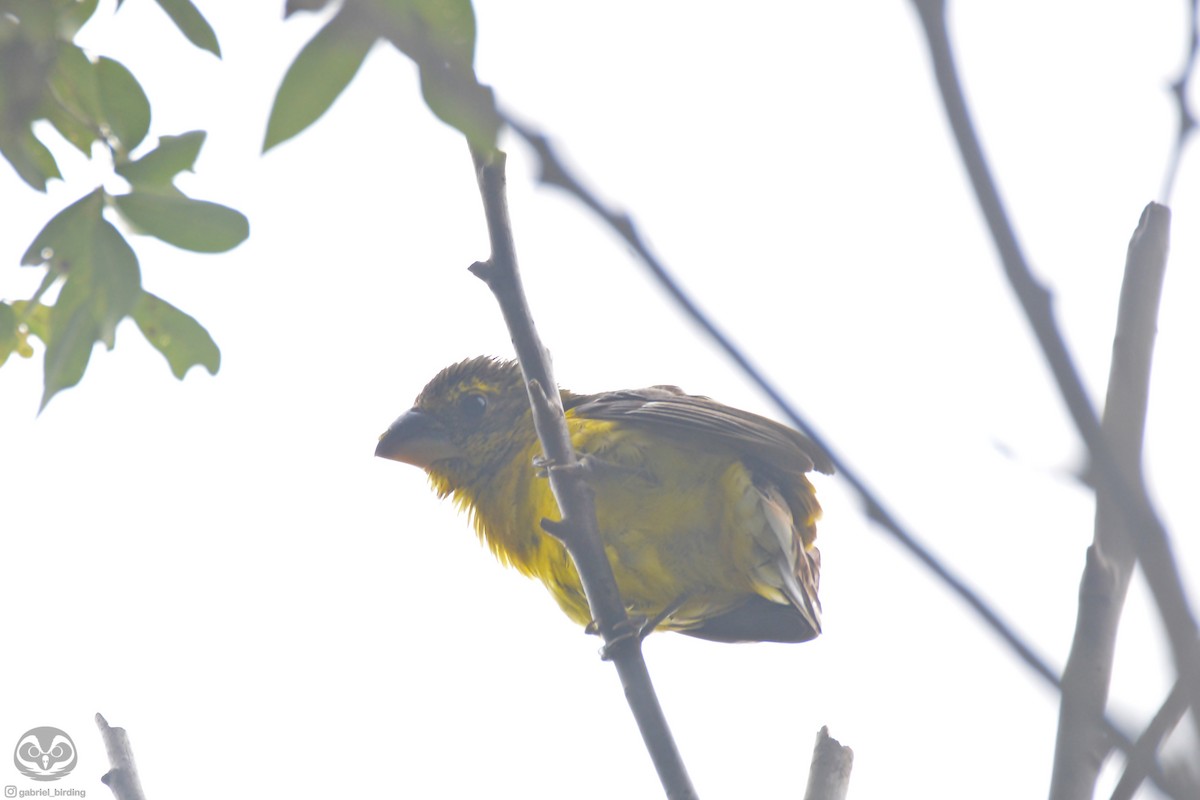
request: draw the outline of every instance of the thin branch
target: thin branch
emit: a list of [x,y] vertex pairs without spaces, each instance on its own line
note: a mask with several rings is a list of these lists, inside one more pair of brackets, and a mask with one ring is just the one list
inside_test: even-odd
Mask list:
[[848,791],[850,776],[853,765],[853,750],[829,736],[828,727],[822,727],[816,738],[804,800],[844,800]]
[[97,712],[95,719],[103,738],[110,766],[110,770],[101,777],[101,781],[110,788],[117,800],[146,800],[142,790],[128,737],[124,729],[110,726],[102,715]]
[[1058,728],[1050,790],[1050,800],[1092,799],[1099,770],[1112,747],[1100,722],[1107,702],[1116,632],[1130,572],[1123,563],[1119,565],[1096,544],[1087,548],[1085,565],[1079,591],[1079,604],[1073,643],[1063,675]]
[[[1111,747],[1099,721],[1106,706],[1119,623],[1136,556],[1125,519],[1112,494],[1098,486],[1093,545],[1089,549],[1082,581],[1075,633],[1064,673],[1056,751],[1050,791],[1050,800],[1087,800],[1093,797],[1099,770]],[[1118,312],[1103,423],[1103,434],[1114,452],[1122,453],[1126,481],[1130,486],[1143,483],[1141,463],[1156,323],[1166,265],[1170,215],[1166,208],[1152,203],[1146,207],[1129,244]]]
[[[701,311],[642,240],[631,218],[607,208],[568,171],[545,136],[506,116],[507,125],[530,145],[539,161],[541,182],[559,187],[590,209],[629,244],[660,284],[765,395],[769,397],[792,425],[805,434],[827,453],[837,472],[860,497],[868,515],[975,612],[1033,671],[1057,690],[1061,689],[1058,673],[985,601],[899,522],[865,482],[731,341],[710,318]],[[1125,752],[1132,752],[1132,740],[1105,716],[1102,721],[1115,745]],[[1157,781],[1160,773],[1155,769],[1151,775]]]
[[[1182,685],[1178,680],[1150,724],[1136,741],[1134,751],[1129,755],[1124,773],[1114,790],[1110,800],[1130,800],[1149,772],[1157,764],[1156,755],[1161,744],[1176,727],[1188,709]],[[1195,796],[1194,788],[1189,795],[1183,786],[1175,786],[1173,795],[1180,797]],[[1166,780],[1171,781],[1169,772]]]
[[630,706],[668,798],[686,800],[696,796],[655,693],[641,652],[641,640],[629,622],[598,532],[592,493],[583,476],[574,452],[547,354],[536,332],[520,281],[506,199],[505,155],[498,151],[483,153],[472,149],[491,245],[491,259],[474,264],[470,271],[486,283],[497,299],[510,332],[526,382],[538,436],[549,465],[549,481],[563,518],[561,522],[542,521],[545,528],[563,542],[574,562],[598,630],[605,642],[604,653],[615,665]]
[[[1091,455],[1091,473],[1097,486],[1110,495],[1122,514],[1166,630],[1178,675],[1183,681],[1191,706],[1200,709],[1200,642],[1197,625],[1181,581],[1166,531],[1142,485],[1130,485],[1106,438],[1057,325],[1048,291],[1034,277],[1017,241],[973,127],[957,75],[946,28],[945,0],[913,0],[922,22],[944,106],[979,203],[993,237],[1006,275],[1023,307],[1056,381],[1068,410]],[[1192,717],[1200,733],[1200,714]]]
[[1175,139],[1170,153],[1161,191],[1161,200],[1164,204],[1168,203],[1178,174],[1183,152],[1187,144],[1197,127],[1197,122],[1191,108],[1189,97],[1191,80],[1195,73],[1197,58],[1200,53],[1200,38],[1197,30],[1198,0],[1191,0],[1188,4],[1189,39],[1187,52],[1179,75],[1170,87],[1175,103],[1178,116],[1178,125]]
[[979,596],[899,523],[891,512],[850,466],[838,454],[813,426],[798,412],[717,326],[714,321],[702,312],[644,243],[630,217],[606,209],[596,197],[568,172],[545,137],[510,120],[508,124],[533,147],[541,166],[541,181],[565,190],[595,212],[628,242],[667,292],[775,404],[789,421],[829,455],[837,474],[850,485],[863,502],[869,517],[885,529],[968,605],[1036,672],[1058,688],[1058,674]]

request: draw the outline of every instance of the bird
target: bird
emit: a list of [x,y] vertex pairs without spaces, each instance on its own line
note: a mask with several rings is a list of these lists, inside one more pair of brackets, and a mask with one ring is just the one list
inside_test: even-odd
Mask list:
[[[589,395],[559,390],[570,436],[594,493],[598,528],[628,615],[650,630],[665,630],[716,642],[805,642],[821,633],[821,605],[818,597],[820,554],[814,543],[820,510],[808,472],[834,473],[831,457],[809,437],[777,422],[665,384]],[[540,526],[543,519],[558,519],[558,509],[543,470],[534,465],[542,456],[519,363],[481,355],[444,368],[422,390],[413,404],[379,438],[374,455],[423,468],[435,492],[466,511],[478,535],[501,562],[542,582],[570,620],[595,631],[578,573],[564,545]]]

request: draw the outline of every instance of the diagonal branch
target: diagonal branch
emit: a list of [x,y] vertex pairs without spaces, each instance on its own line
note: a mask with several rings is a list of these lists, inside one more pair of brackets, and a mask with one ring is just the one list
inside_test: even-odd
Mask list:
[[[1097,487],[1109,495],[1121,514],[1164,624],[1177,671],[1191,706],[1200,709],[1200,642],[1197,625],[1185,593],[1165,529],[1141,484],[1130,484],[1103,432],[1057,325],[1048,291],[1034,277],[1017,241],[973,127],[958,78],[946,28],[945,0],[913,0],[922,22],[944,106],[979,203],[993,237],[1005,271],[1045,355],[1068,410],[1090,452],[1092,477]],[[1200,714],[1192,717],[1200,733]]]
[[[1110,800],[1131,800],[1150,770],[1157,765],[1156,755],[1160,745],[1179,723],[1188,708],[1181,683],[1177,681],[1151,722],[1136,741],[1134,751],[1129,755],[1125,771],[1114,790]],[[1178,797],[1196,797],[1198,787],[1188,786],[1175,774],[1168,772],[1165,781],[1158,781],[1172,787],[1172,795]]]
[[520,281],[506,197],[505,154],[494,150],[485,154],[472,149],[492,250],[490,261],[473,264],[470,271],[486,283],[497,299],[510,332],[528,388],[537,434],[549,464],[549,481],[561,512],[562,522],[542,524],[563,542],[575,564],[597,627],[605,643],[605,656],[614,662],[630,706],[668,798],[686,800],[696,796],[655,693],[642,655],[640,637],[630,634],[631,628],[598,532],[592,493],[579,468],[546,352],[536,332]]
[[1037,673],[1058,688],[1058,674],[989,605],[898,522],[896,518],[851,466],[846,463],[820,434],[805,420],[709,317],[703,313],[644,243],[630,218],[607,208],[567,170],[545,137],[509,119],[507,124],[534,148],[541,166],[541,181],[565,190],[598,215],[630,245],[670,295],[776,405],[792,424],[828,453],[838,475],[850,485],[863,501],[868,516],[886,530],[965,602]]
[[1200,37],[1197,30],[1198,20],[1198,0],[1188,0],[1188,23],[1189,32],[1188,49],[1179,75],[1170,86],[1178,117],[1178,125],[1176,135],[1168,161],[1161,192],[1161,199],[1164,204],[1169,202],[1185,147],[1197,128],[1197,121],[1191,107],[1189,98],[1191,85],[1200,51]]
[[[965,603],[1037,674],[1057,690],[1061,689],[1058,673],[982,598],[903,526],[866,483],[763,375],[711,319],[702,312],[642,240],[631,218],[607,207],[567,169],[545,136],[507,117],[506,124],[530,145],[539,161],[542,182],[559,187],[590,209],[630,246],[661,285],[691,317],[772,401],[789,421],[827,453],[837,472],[860,497],[870,518],[882,527]],[[1134,749],[1130,738],[1105,716],[1101,721],[1116,747],[1129,754]],[[1150,776],[1158,783],[1162,773],[1153,764]]]

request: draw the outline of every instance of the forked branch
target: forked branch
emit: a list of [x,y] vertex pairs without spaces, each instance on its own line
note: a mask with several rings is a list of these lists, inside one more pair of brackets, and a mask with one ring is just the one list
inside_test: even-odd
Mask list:
[[[976,196],[999,253],[1005,273],[1026,314],[1070,414],[1090,454],[1090,473],[1096,486],[1108,494],[1120,513],[1165,627],[1177,671],[1191,706],[1200,709],[1200,641],[1196,622],[1183,586],[1165,527],[1140,483],[1131,483],[1106,438],[1056,321],[1049,292],[1035,277],[1018,242],[977,137],[961,87],[946,28],[945,0],[913,0],[921,19],[943,103]],[[1200,715],[1193,715],[1193,722],[1200,733]]]
[[[1101,721],[1106,706],[1120,618],[1135,559],[1132,538],[1126,529],[1127,522],[1112,493],[1098,486],[1094,538],[1088,553],[1080,590],[1076,628],[1063,679],[1058,733],[1050,796],[1051,800],[1086,800],[1094,796],[1096,776],[1111,747]],[[1120,465],[1128,485],[1142,485],[1141,461],[1156,323],[1167,259],[1170,213],[1163,205],[1148,204],[1130,241],[1118,313],[1102,428],[1112,452],[1121,454]]]

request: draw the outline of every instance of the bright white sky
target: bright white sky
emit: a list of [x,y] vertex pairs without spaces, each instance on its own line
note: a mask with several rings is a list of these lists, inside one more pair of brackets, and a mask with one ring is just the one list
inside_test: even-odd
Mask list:
[[[199,256],[136,238],[145,286],[205,323],[223,350],[217,378],[196,369],[180,384],[129,322],[114,353],[97,350],[82,385],[57,396],[40,418],[41,356],[0,369],[4,557],[0,569],[7,651],[0,689],[0,753],[32,726],[57,725],[75,737],[82,761],[67,784],[106,795],[95,779],[107,769],[93,713],[129,730],[150,797],[657,797],[659,789],[611,668],[538,586],[500,568],[416,470],[371,457],[376,437],[440,367],[469,355],[512,352],[490,293],[464,269],[488,251],[466,145],[422,106],[411,64],[390,50],[376,50],[345,96],[308,134],[258,157],[273,90],[316,20],[279,21],[282,3],[198,3],[220,35],[224,61],[191,49],[150,0],[130,0],[116,17],[107,1],[80,42],[125,62],[154,102],[153,135],[210,130],[196,173],[181,182],[192,195],[233,205],[251,218],[251,240],[226,256]],[[914,13],[906,2],[716,4],[479,2],[478,70],[510,111],[547,131],[605,198],[630,211],[675,273],[933,550],[971,581],[1057,666],[1067,653],[1093,502],[1072,478],[1082,451],[1002,276],[949,138]],[[940,586],[871,524],[837,478],[819,480],[826,634],[812,645],[716,645],[669,634],[650,637],[645,654],[697,788],[704,797],[801,797],[815,731],[823,725],[857,753],[851,797],[1036,798],[1047,789],[1058,701]],[[986,147],[1031,260],[1048,285],[1088,383],[1102,397],[1126,244],[1144,204],[1156,197],[1176,120],[1165,88],[1184,56],[1184,3],[952,4],[953,33]],[[773,411],[665,300],[619,242],[558,193],[536,187],[528,153],[511,141],[511,207],[529,298],[563,384],[584,392],[668,382],[767,414]],[[1193,585],[1200,567],[1194,480],[1200,425],[1196,369],[1200,175],[1188,159],[1173,199],[1174,240],[1159,328],[1147,451],[1149,477]],[[14,266],[44,221],[95,184],[88,164],[55,145],[72,183],[37,197],[1,168],[0,290],[9,300],[28,296],[41,274]],[[1114,714],[1134,727],[1149,717],[1170,685],[1162,637],[1138,576],[1121,637]]]

